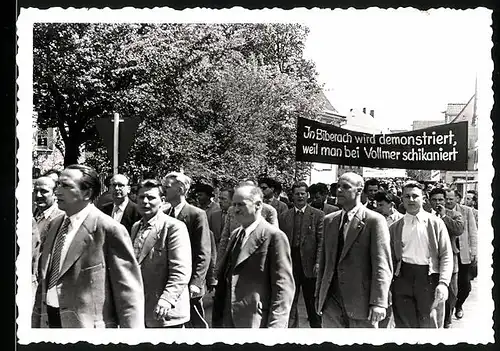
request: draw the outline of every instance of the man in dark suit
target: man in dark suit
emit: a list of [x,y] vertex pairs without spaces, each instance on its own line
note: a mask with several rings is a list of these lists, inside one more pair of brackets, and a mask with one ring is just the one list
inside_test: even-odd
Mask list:
[[205,210],[208,218],[211,213],[215,211],[220,209],[219,204],[213,201],[214,195],[214,188],[207,184],[197,184],[194,190],[195,195],[198,204],[201,209]]
[[364,203],[367,208],[374,211],[376,210],[376,203],[374,199],[375,194],[379,191],[380,187],[380,183],[378,179],[374,178],[373,178],[366,180],[364,187],[364,194],[366,197],[366,203]]
[[276,196],[276,194],[281,187],[279,183],[275,180],[270,178],[261,178],[258,182],[259,186],[264,194],[264,202],[267,204],[272,206],[277,212],[278,216],[288,210],[288,206],[283,202],[279,200],[279,196]]
[[339,210],[339,207],[333,205],[326,202],[329,192],[327,185],[323,183],[315,183],[317,184],[312,184],[309,188],[310,201],[310,205],[314,208],[323,211],[325,215]]
[[118,222],[125,226],[129,234],[134,223],[141,219],[141,216],[137,209],[137,205],[129,199],[128,195],[130,192],[129,180],[125,175],[117,174],[110,179],[110,189],[112,196],[113,202],[103,205],[102,211],[110,216]]
[[316,304],[318,313],[322,313],[323,328],[372,328],[385,318],[388,305],[389,291],[392,278],[392,264],[390,252],[390,240],[388,228],[385,220],[382,215],[368,209],[361,204],[361,194],[363,190],[363,177],[351,172],[342,175],[338,180],[337,199],[343,210],[325,216],[324,225],[324,243],[320,262],[316,294]]
[[163,185],[165,190],[165,200],[171,204],[167,214],[185,223],[188,230],[191,243],[192,273],[189,285],[191,312],[191,319],[185,326],[192,328],[208,328],[208,324],[205,320],[205,315],[202,299],[205,293],[206,276],[208,271],[211,260],[211,255],[212,241],[207,217],[205,211],[186,202],[186,196],[191,185],[191,178],[182,173],[176,172],[172,172],[165,176]]
[[144,285],[145,301],[145,319],[146,327],[182,328],[190,318],[190,304],[188,284],[191,277],[191,246],[186,226],[183,222],[166,215],[160,210],[162,190],[161,183],[155,180],[145,180],[140,185],[138,193],[138,207],[143,219],[133,225],[131,235],[137,260],[140,265]]
[[60,175],[59,184],[55,191],[59,207],[66,213],[54,219],[49,225],[47,235],[40,262],[40,283],[37,290],[36,301],[32,316],[32,327],[37,328],[144,328],[144,294],[140,268],[136,260],[130,237],[124,227],[96,208],[92,203],[99,191],[100,185],[97,173],[92,168],[82,165],[73,165],[67,167]]
[[289,328],[298,328],[299,324],[298,303],[301,285],[302,287],[304,300],[308,316],[308,320],[311,328],[321,328],[321,316],[316,313],[314,304],[316,281],[323,242],[323,224],[324,214],[322,211],[312,207],[307,204],[308,187],[305,182],[298,182],[292,185],[292,191],[294,204],[294,208],[288,210],[279,217],[280,229],[286,234],[291,245],[291,250],[295,288],[295,292],[293,304],[291,310],[289,324]]
[[228,249],[222,259],[224,269],[219,271],[218,282],[214,298],[213,317],[213,326],[229,328],[286,328],[295,290],[290,253],[290,247],[285,234],[277,228],[266,222],[261,215],[263,199],[262,191],[254,185],[244,185],[236,188],[233,198],[236,220],[242,225],[231,233]]
[[32,307],[34,306],[36,291],[38,284],[38,280],[37,276],[38,270],[38,263],[40,247],[40,236],[37,224],[34,218],[32,218],[32,276]]
[[227,214],[232,202],[232,197],[234,193],[234,189],[229,187],[227,188],[222,188],[219,193],[219,204],[220,208],[214,211],[208,215],[209,226],[214,234],[215,239],[217,248],[218,248],[226,218]]

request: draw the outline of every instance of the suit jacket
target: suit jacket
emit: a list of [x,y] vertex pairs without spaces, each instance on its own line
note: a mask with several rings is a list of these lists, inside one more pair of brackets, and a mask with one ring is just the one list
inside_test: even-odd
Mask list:
[[459,248],[458,237],[462,235],[465,227],[463,219],[461,213],[453,210],[445,209],[446,216],[442,218],[442,219],[446,226],[448,233],[450,237],[453,254],[453,273],[457,273],[459,268],[458,261],[458,256]]
[[[286,328],[295,291],[295,285],[293,277],[290,249],[286,235],[276,227],[261,219],[257,227],[248,237],[240,252],[232,269],[223,270],[219,272],[218,283],[214,297],[213,314],[213,327],[222,327],[224,304],[228,299],[230,303],[229,309],[236,328]],[[229,247],[233,247],[238,229],[232,233],[229,243]],[[222,259],[225,268],[228,264],[228,259],[231,254],[228,250]],[[231,277],[229,287],[227,284],[226,277]]]
[[[227,247],[230,234],[241,225],[236,221],[234,211],[234,207],[230,206],[227,212],[226,218],[220,240],[217,255],[217,261],[215,269],[216,275],[221,265],[221,261]],[[279,228],[279,222],[276,210],[270,205],[263,203],[261,213],[262,217],[268,222],[278,228]]]
[[[129,200],[124,210],[122,218],[120,222],[126,229],[130,235],[133,224],[141,219],[141,216],[137,208],[137,204]],[[114,203],[109,203],[102,206],[102,211],[111,217],[113,211]]]
[[[57,286],[63,328],[104,328],[108,327],[133,328],[144,328],[144,294],[140,268],[135,258],[130,237],[124,227],[90,204],[92,208],[76,233],[63,262]],[[38,287],[35,305],[32,317],[33,328],[48,328],[48,319],[46,311],[47,273],[56,234],[64,219],[63,214],[52,221],[49,225],[46,242],[40,259],[40,283]]]
[[205,211],[207,215],[208,218],[214,211],[220,210],[220,206],[215,202],[211,201],[208,207],[204,209],[206,210]]
[[65,213],[61,210],[58,207],[57,203],[54,203],[52,209],[49,210],[47,218],[43,217],[39,219],[36,223],[37,223],[38,230],[40,237],[40,252],[42,251],[43,245],[45,242],[48,227],[51,221],[55,218]]
[[177,219],[185,223],[189,233],[191,243],[192,273],[189,285],[196,285],[201,291],[196,297],[200,297],[204,295],[205,291],[205,282],[211,259],[211,253],[212,241],[207,217],[205,211],[186,202],[184,206],[177,216]]
[[288,209],[288,205],[285,203],[279,200],[280,199],[273,198],[273,200],[268,204],[271,205],[277,212],[278,216],[287,211]]
[[323,211],[325,215],[332,213],[339,210],[340,208],[334,205],[328,204],[330,203],[325,203],[322,210]]
[[473,209],[464,205],[457,204],[455,210],[455,211],[460,212],[462,217],[464,221],[464,229],[463,234],[459,236],[459,245],[460,259],[462,264],[471,264],[471,255],[476,256],[477,254],[477,225],[474,214]]
[[[138,261],[140,265],[144,287],[145,301],[145,321],[146,327],[162,327],[182,324],[188,322],[190,318],[190,298],[188,284],[191,277],[191,246],[186,225],[182,222],[165,214],[160,211],[155,218],[150,231],[144,242]],[[160,298],[166,301],[172,306],[165,318],[157,320],[155,316],[155,308]],[[133,243],[138,233],[141,221],[137,221],[132,228],[131,237]]]
[[40,236],[38,228],[37,223],[33,218],[32,220],[32,276],[32,307],[33,305],[37,287],[38,283],[37,272],[38,268],[38,264],[40,245]]
[[[439,273],[439,282],[443,283],[449,286],[453,270],[453,254],[449,235],[443,221],[439,218],[429,214],[426,225],[429,240],[430,260],[430,270]],[[399,273],[402,259],[402,234],[404,223],[404,218],[401,218],[390,226],[389,230],[391,237],[391,247],[394,270],[394,275],[399,277]]]
[[322,311],[335,271],[337,272],[340,289],[345,309],[351,319],[367,319],[369,312],[369,307],[373,305],[387,308],[388,306],[390,284],[392,280],[392,263],[390,249],[390,238],[387,224],[385,219],[382,215],[361,206],[351,221],[347,232],[343,249],[337,266],[335,266],[339,233],[342,211],[338,211],[325,216],[324,223],[324,242],[323,251],[320,260],[320,265],[316,291],[316,303],[317,313]]
[[[305,208],[302,221],[300,242],[299,244],[301,260],[304,275],[309,278],[317,278],[313,274],[313,269],[315,265],[319,263],[323,247],[323,221],[325,216],[323,212],[308,205]],[[290,245],[292,244],[294,228],[295,208],[293,208],[288,210],[279,216],[280,229],[287,235]]]
[[213,232],[217,248],[218,248],[222,233],[224,225],[223,217],[223,213],[221,209],[220,208],[213,211],[209,214],[207,212],[208,221],[210,230]]

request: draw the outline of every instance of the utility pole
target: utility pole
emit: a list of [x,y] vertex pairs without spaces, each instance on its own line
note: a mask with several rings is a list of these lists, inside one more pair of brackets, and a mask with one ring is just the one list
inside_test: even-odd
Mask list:
[[124,121],[122,120],[124,119],[120,119],[118,113],[114,113],[113,122],[113,127],[114,125],[113,132],[113,175],[115,175],[118,173],[119,155],[119,123]]

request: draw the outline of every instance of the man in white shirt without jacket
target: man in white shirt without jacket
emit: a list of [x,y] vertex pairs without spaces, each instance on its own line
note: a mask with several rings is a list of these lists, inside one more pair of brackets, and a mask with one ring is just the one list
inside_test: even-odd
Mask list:
[[390,227],[392,255],[394,264],[394,279],[392,287],[393,310],[396,328],[436,328],[442,323],[438,321],[437,313],[432,313],[433,309],[442,310],[442,308],[435,308],[440,304],[442,305],[448,296],[448,288],[453,270],[453,255],[449,236],[443,220],[423,210],[423,187],[419,182],[409,181],[403,187],[403,203],[406,210],[405,216],[397,221]]

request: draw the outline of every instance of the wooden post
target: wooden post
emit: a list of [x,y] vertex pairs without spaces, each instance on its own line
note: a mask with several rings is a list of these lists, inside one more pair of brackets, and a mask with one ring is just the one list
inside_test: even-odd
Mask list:
[[113,137],[113,175],[116,175],[118,172],[118,168],[119,146],[119,125],[120,121],[118,113],[114,113],[113,124],[114,122]]

